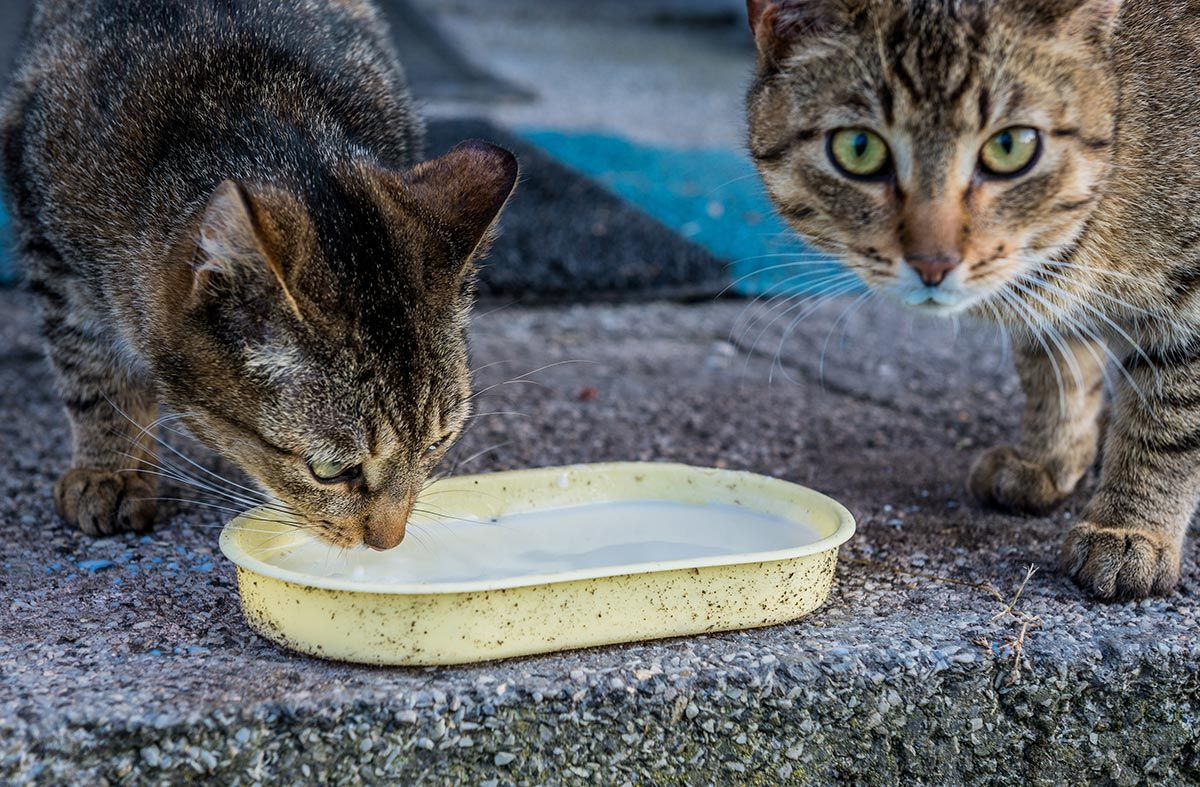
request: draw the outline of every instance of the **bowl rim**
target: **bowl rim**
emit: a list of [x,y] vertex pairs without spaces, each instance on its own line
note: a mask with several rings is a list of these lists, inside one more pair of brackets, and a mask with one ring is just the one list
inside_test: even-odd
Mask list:
[[[275,566],[249,553],[237,540],[243,517],[261,509],[256,506],[233,518],[221,531],[219,545],[223,554],[241,570],[303,587],[351,593],[402,596],[478,593],[586,580],[715,567],[731,567],[749,564],[791,560],[835,550],[851,538],[857,529],[854,517],[846,507],[828,495],[790,481],[747,471],[693,466],[679,463],[635,462],[605,462],[521,469],[453,477],[446,479],[460,482],[478,478],[587,470],[610,471],[631,468],[652,472],[676,472],[683,470],[715,478],[751,477],[791,488],[793,494],[799,493],[812,504],[826,507],[837,519],[837,526],[832,534],[809,544],[775,550],[638,563],[523,575],[487,580],[427,583],[394,583],[366,582],[349,578],[320,577]],[[654,496],[645,500],[661,500]]]

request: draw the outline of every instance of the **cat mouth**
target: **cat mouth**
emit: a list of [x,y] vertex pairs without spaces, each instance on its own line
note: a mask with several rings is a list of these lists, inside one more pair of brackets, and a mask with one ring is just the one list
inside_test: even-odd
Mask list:
[[900,294],[900,299],[906,306],[910,306],[921,311],[959,311],[970,298],[964,293],[956,292],[943,287],[919,287]]
[[960,289],[941,286],[923,286],[917,288],[905,289],[896,293],[900,301],[907,307],[924,314],[948,316],[962,312],[968,309],[979,300],[978,296]]

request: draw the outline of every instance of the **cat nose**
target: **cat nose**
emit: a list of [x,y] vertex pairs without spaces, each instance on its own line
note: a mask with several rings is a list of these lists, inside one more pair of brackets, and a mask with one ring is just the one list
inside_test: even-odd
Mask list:
[[363,524],[363,543],[374,550],[383,551],[391,549],[399,545],[404,537],[407,523],[414,504],[414,497],[410,496],[398,504],[385,502],[375,507],[366,517]]
[[375,522],[366,526],[363,537],[364,544],[377,551],[385,551],[393,548],[402,542],[405,530],[405,525],[393,526],[381,526]]
[[913,255],[905,257],[907,264],[916,271],[925,285],[932,287],[940,285],[949,273],[961,263],[961,258],[956,255],[947,255]]

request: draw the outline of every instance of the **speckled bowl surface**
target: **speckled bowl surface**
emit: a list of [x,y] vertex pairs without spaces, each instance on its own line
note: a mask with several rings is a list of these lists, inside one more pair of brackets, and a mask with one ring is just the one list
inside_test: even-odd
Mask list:
[[794,522],[797,529],[771,550],[459,582],[381,583],[308,575],[272,565],[271,555],[302,534],[279,521],[266,509],[256,509],[231,521],[221,534],[221,550],[235,563],[246,621],[260,634],[288,648],[328,659],[387,665],[429,665],[465,663],[599,645],[771,625],[796,620],[822,604],[830,591],[839,546],[854,534],[854,519],[844,507],[824,495],[791,483],[749,473],[653,463],[612,463],[515,471],[444,479],[429,487],[440,510],[454,517],[475,519],[592,503],[648,500],[736,505]]

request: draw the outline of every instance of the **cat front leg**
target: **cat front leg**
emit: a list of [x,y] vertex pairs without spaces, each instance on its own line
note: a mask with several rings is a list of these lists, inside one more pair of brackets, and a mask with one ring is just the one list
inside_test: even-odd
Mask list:
[[1009,511],[1038,514],[1052,510],[1068,497],[1095,460],[1098,447],[1103,397],[1105,347],[1084,338],[1063,338],[1061,348],[1047,339],[1053,358],[1042,344],[1032,338],[1015,342],[1015,363],[1026,397],[1019,440],[1015,447],[999,446],[986,451],[973,465],[967,486],[981,503]]
[[1200,356],[1192,353],[1159,353],[1128,366],[1135,389],[1127,380],[1121,387],[1106,442],[1100,485],[1079,523],[1068,532],[1063,549],[1063,568],[1082,587],[1103,600],[1135,599],[1170,591],[1178,582],[1183,542],[1200,494]]
[[71,303],[71,283],[33,280],[33,288],[43,295],[44,325],[49,357],[57,373],[60,392],[70,423],[73,440],[72,467],[58,479],[54,489],[55,508],[65,520],[90,536],[146,530],[153,524],[156,512],[154,476],[145,472],[153,466],[153,436],[148,430],[156,418],[157,400],[151,385],[128,372],[115,354],[110,338],[92,321],[81,317],[87,310]]

